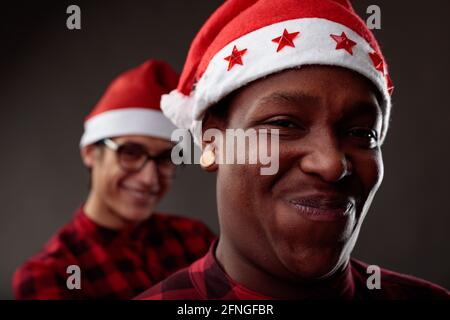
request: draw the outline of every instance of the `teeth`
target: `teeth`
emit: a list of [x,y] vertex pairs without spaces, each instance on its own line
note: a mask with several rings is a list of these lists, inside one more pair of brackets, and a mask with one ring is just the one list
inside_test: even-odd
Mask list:
[[148,194],[147,192],[138,190],[125,186],[124,185],[124,189],[125,189],[129,192],[139,196],[147,196]]
[[314,204],[300,202],[293,200],[295,201],[291,201],[291,203],[297,206],[299,206],[307,208],[311,208],[329,210],[337,210],[341,209],[346,211],[350,210],[353,206],[354,205],[350,202],[346,204],[341,206],[337,205]]

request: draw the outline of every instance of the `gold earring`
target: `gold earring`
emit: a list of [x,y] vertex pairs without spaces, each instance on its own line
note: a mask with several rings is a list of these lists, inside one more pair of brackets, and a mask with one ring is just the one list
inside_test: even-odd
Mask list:
[[200,164],[202,168],[206,168],[211,167],[215,162],[216,158],[213,148],[211,151],[211,149],[207,147],[202,153],[201,157],[200,158]]

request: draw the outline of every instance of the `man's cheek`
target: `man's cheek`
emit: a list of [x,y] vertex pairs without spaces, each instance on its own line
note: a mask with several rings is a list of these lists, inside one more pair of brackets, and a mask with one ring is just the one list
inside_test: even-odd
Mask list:
[[365,187],[366,191],[367,194],[374,193],[377,191],[383,179],[383,174],[384,176],[382,162],[381,164],[377,163],[379,162],[373,161],[362,170],[364,170],[362,174]]
[[380,150],[370,150],[370,151],[358,154],[353,154],[350,160],[353,166],[352,173],[353,179],[361,182],[365,194],[368,195],[372,190],[376,190],[381,183],[384,175],[383,162]]

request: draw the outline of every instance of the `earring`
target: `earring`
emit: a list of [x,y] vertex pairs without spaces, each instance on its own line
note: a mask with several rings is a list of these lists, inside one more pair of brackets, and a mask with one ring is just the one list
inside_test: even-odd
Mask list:
[[215,163],[216,157],[213,149],[206,147],[202,154],[200,158],[200,164],[202,168],[206,168],[210,167]]

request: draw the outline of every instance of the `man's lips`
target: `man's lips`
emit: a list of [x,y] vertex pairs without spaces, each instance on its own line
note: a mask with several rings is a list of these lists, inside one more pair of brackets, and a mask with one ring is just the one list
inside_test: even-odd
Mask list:
[[349,215],[354,207],[354,202],[349,198],[337,195],[324,195],[316,194],[318,195],[313,195],[301,197],[297,197],[289,198],[288,201],[289,205],[295,209],[297,213],[308,219],[316,221],[332,221],[341,219]]
[[129,194],[141,200],[148,200],[156,196],[156,193],[151,191],[147,188],[142,188],[128,185],[124,184],[121,184],[120,187]]

